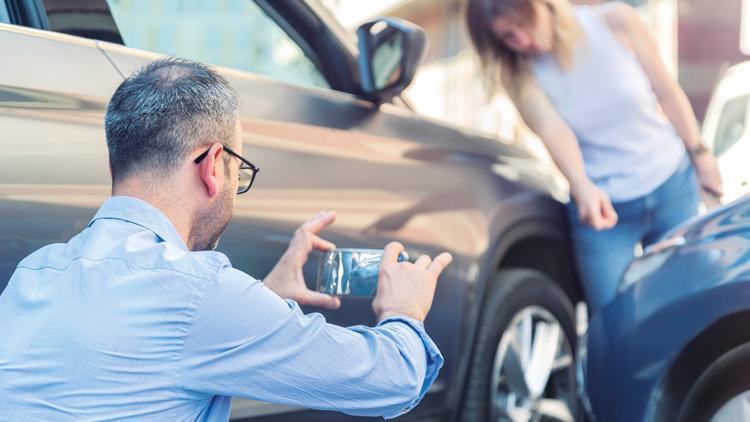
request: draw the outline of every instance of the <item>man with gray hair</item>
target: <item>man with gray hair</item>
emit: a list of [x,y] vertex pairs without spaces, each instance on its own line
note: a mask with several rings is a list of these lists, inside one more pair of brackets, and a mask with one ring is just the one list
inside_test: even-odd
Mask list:
[[260,169],[243,157],[237,96],[222,77],[202,64],[186,60],[166,59],[154,62],[123,81],[107,108],[105,124],[114,192],[83,231],[67,243],[46,246],[21,261],[0,299],[0,420],[228,420],[232,396],[360,415],[395,417],[413,408],[428,390],[443,363],[442,356],[421,325],[430,309],[438,276],[451,260],[449,254],[419,257],[415,263],[396,262],[403,247],[396,242],[386,246],[373,307],[380,323],[375,327],[341,327],[326,323],[320,314],[303,315],[297,303],[337,309],[339,299],[306,289],[301,270],[311,250],[330,250],[335,246],[317,235],[335,220],[334,212],[319,212],[296,231],[285,254],[262,282],[232,268],[226,256],[213,250],[232,213],[236,194],[249,191]]

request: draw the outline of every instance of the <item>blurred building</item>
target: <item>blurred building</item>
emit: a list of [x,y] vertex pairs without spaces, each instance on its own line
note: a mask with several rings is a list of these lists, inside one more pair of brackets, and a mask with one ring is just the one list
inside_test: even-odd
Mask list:
[[703,119],[713,88],[724,70],[731,65],[747,59],[740,49],[741,42],[742,0],[679,0],[678,9],[678,71],[680,83],[690,99],[699,120]]
[[[396,16],[417,23],[429,33],[430,45],[425,64],[421,67],[413,84],[404,94],[420,113],[445,120],[460,126],[516,140],[526,138],[512,104],[505,97],[488,98],[474,55],[470,47],[464,21],[462,7],[466,0],[389,0],[363,12],[361,0],[323,0],[335,13],[345,18],[344,24],[353,30],[360,21],[371,18],[375,14]],[[740,47],[741,31],[742,0],[627,0],[636,7],[651,30],[663,59],[672,73],[676,75],[695,109],[698,119],[702,120],[714,85],[726,67],[745,59]],[[573,0],[578,4],[597,4],[603,0]],[[746,31],[746,50],[750,53],[750,31]],[[750,17],[750,6],[743,11]]]
[[449,121],[454,124],[482,132],[497,135],[509,140],[518,138],[517,115],[514,108],[508,99],[502,96],[489,97],[482,80],[477,61],[469,43],[462,7],[464,2],[456,0],[411,0],[392,9],[388,14],[414,22],[426,30],[429,35],[430,44],[425,63],[420,69],[413,84],[405,94],[419,112]]

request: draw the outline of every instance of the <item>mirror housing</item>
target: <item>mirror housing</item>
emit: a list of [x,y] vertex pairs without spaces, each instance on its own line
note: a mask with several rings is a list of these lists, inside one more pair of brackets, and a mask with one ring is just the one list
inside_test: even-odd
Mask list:
[[418,67],[424,58],[427,48],[427,36],[424,30],[416,25],[400,19],[388,17],[382,17],[362,24],[357,30],[359,49],[359,67],[362,90],[366,96],[379,104],[390,100],[401,93],[412,81]]

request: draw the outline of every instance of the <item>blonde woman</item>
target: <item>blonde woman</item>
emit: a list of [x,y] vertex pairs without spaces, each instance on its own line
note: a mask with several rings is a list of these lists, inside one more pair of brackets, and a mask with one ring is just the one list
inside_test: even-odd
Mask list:
[[637,244],[649,245],[676,225],[697,213],[701,188],[714,195],[722,195],[722,182],[714,159],[701,142],[695,116],[685,94],[660,60],[655,44],[635,10],[627,4],[613,2],[595,6],[573,6],[566,0],[468,0],[467,21],[472,42],[482,61],[485,73],[493,88],[501,84],[510,95],[527,125],[540,137],[556,164],[570,184],[571,200],[568,209],[575,255],[591,312],[596,312],[615,296],[619,279],[632,258]]

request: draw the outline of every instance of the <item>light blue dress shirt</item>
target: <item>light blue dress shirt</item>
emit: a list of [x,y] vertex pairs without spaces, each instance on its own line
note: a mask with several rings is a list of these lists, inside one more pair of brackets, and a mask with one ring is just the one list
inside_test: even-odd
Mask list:
[[384,320],[376,327],[357,326],[346,328],[328,324],[321,314],[303,314],[295,302],[283,300],[257,280],[233,268],[225,255],[215,251],[190,252],[169,219],[155,207],[131,197],[110,197],[86,229],[65,244],[52,244],[35,252],[20,262],[0,300],[0,420],[78,420],[125,419],[171,421],[196,420],[209,421],[228,420],[232,396],[296,406],[339,411],[355,415],[394,417],[413,408],[426,393],[444,360],[420,323],[403,316]]

